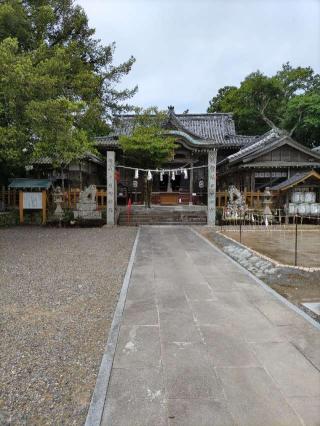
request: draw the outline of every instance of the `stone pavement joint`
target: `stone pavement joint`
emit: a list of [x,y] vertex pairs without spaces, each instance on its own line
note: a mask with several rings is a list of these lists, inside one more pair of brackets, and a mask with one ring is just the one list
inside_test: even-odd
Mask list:
[[319,425],[320,411],[320,373],[317,367],[319,348],[319,331],[309,322],[260,285],[239,266],[211,247],[188,227],[152,227],[141,227],[136,253],[105,401],[101,424],[109,426],[142,426],[165,425],[169,426],[258,425],[263,421],[264,426]]

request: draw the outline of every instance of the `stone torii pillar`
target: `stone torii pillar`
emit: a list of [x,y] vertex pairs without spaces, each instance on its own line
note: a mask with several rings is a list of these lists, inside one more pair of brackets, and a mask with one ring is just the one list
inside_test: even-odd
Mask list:
[[216,171],[217,153],[217,149],[213,149],[208,152],[208,189],[207,212],[207,224],[210,226],[215,226],[216,216]]
[[107,225],[115,225],[115,151],[107,151],[106,167],[107,195],[107,202],[106,221]]

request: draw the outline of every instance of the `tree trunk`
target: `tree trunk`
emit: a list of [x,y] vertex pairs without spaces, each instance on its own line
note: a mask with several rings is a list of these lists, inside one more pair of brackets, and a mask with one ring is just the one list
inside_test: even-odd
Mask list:
[[63,194],[64,194],[65,186],[64,177],[64,173],[63,169],[64,170],[62,166],[61,169],[61,174],[62,190]]
[[143,194],[143,202],[146,208],[147,206],[147,175],[145,172],[144,177]]
[[151,204],[152,188],[152,180],[148,181],[147,182],[147,202],[148,208],[151,208]]

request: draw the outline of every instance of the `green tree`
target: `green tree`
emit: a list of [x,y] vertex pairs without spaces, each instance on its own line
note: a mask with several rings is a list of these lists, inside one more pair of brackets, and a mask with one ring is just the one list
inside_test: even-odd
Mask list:
[[304,68],[300,67],[294,68],[287,62],[275,76],[269,77],[258,71],[247,76],[241,84],[239,88],[227,86],[219,90],[218,95],[211,100],[208,112],[233,112],[238,132],[248,134],[261,134],[273,127],[279,127],[285,130],[301,143],[311,147],[320,144],[320,117],[317,113],[318,108],[317,104],[320,91],[320,76],[309,67]]
[[296,139],[305,145],[310,147],[314,147],[320,144],[320,94],[312,92],[304,95],[298,95],[290,99],[287,104],[282,123],[284,128],[291,129],[291,133],[295,135]]
[[[38,101],[31,101],[27,108],[26,114],[35,133],[35,139],[33,154],[33,158],[47,157],[51,159],[53,167],[60,169],[62,173],[64,169],[72,160],[80,159],[88,152],[96,152],[89,140],[86,132],[82,129],[74,125],[78,118],[82,113],[84,105],[80,102],[73,102],[63,97],[56,99],[51,99],[40,102]],[[64,188],[64,181],[62,185]]]
[[[121,147],[130,163],[133,167],[137,167],[155,169],[160,167],[174,157],[175,142],[175,138],[169,134],[164,125],[167,118],[166,112],[160,111],[154,107],[143,110],[137,109],[135,118],[133,121],[133,127],[130,135],[124,135],[120,136],[119,141]],[[152,181],[147,179],[147,172],[144,173],[144,193],[146,206],[150,207],[151,203]]]
[[223,100],[224,101],[235,92],[237,92],[237,87],[235,86],[223,86],[225,87],[219,89],[217,95],[212,98],[209,102],[209,106],[207,110],[208,113],[223,112],[224,107],[222,104]]
[[[0,167],[3,174],[8,176],[22,171],[25,164],[38,157],[50,155],[58,168],[58,157],[60,165],[79,157],[84,151],[94,151],[92,141],[94,136],[108,133],[113,116],[131,109],[127,102],[135,93],[137,88],[130,90],[118,90],[117,85],[125,75],[129,73],[134,62],[134,57],[116,67],[113,63],[115,43],[105,46],[94,38],[94,29],[90,28],[84,11],[71,0],[8,0],[0,3]],[[55,132],[49,126],[49,122],[58,124]]]

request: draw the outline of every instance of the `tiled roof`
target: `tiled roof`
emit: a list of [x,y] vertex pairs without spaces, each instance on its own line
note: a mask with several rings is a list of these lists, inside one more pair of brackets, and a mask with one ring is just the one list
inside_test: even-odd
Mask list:
[[233,162],[243,157],[253,153],[261,150],[267,146],[271,146],[273,143],[277,142],[287,135],[282,133],[280,129],[272,129],[260,137],[256,138],[255,142],[248,145],[241,149],[237,152],[227,157],[229,162]]
[[[101,164],[103,163],[101,159],[97,156],[96,155],[89,152],[88,152],[82,156],[81,159],[85,159],[95,163]],[[33,160],[32,163],[34,165],[51,165],[52,163],[52,159],[49,157],[40,157],[40,158]]]
[[280,190],[289,187],[294,186],[299,183],[313,176],[320,180],[320,176],[317,172],[313,171],[310,171],[306,172],[301,172],[296,174],[292,176],[288,179],[276,185],[269,189],[276,190]]
[[116,139],[115,140],[115,135],[109,135],[107,136],[95,137],[94,140],[94,144],[97,146],[117,147],[118,145],[118,143]]
[[[256,136],[245,136],[236,134],[234,121],[230,113],[187,114],[175,114],[173,109],[169,108],[168,119],[165,125],[169,128],[175,127],[193,136],[195,140],[201,141],[205,145],[237,146],[241,147],[250,144],[256,140]],[[135,115],[125,115],[118,117],[113,133],[108,138],[112,137],[116,138],[122,135],[129,135],[133,132]],[[99,145],[99,140],[108,144],[109,139],[95,138]]]
[[225,136],[235,136],[235,127],[233,119],[231,114],[209,113],[211,114],[175,114],[175,116],[185,129],[196,135],[202,139],[218,140],[224,140]]
[[300,168],[320,168],[320,162],[316,162],[310,161],[311,162],[303,161],[299,162],[295,161],[277,161],[269,160],[271,161],[267,161],[255,162],[257,161],[240,164],[242,165],[238,166],[243,169],[246,168],[277,168],[281,167],[285,168],[289,167]]

